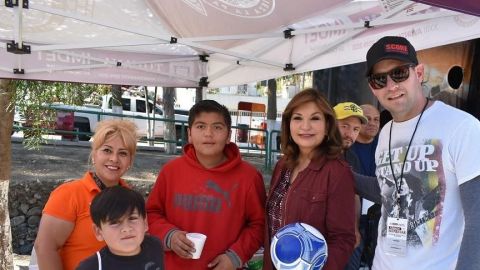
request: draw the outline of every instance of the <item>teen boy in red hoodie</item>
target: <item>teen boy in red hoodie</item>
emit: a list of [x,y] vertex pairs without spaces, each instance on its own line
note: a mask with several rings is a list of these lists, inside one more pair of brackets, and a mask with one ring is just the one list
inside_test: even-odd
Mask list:
[[[265,224],[264,207],[266,194],[261,174],[252,166],[242,160],[237,145],[230,142],[231,128],[231,117],[226,107],[212,100],[203,100],[193,106],[189,111],[188,130],[189,143],[184,148],[184,155],[165,164],[159,174],[147,201],[147,214],[150,233],[162,239],[166,248],[165,257],[165,267],[170,270],[239,269],[262,245]],[[192,259],[193,243],[185,237],[187,232],[197,232],[205,234],[207,238],[200,259]]]

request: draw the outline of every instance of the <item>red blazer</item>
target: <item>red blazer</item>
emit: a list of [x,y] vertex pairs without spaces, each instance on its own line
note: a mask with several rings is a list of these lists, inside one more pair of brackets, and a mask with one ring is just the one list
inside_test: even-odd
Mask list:
[[[328,247],[328,258],[323,270],[343,270],[353,252],[355,241],[355,223],[354,184],[353,175],[349,166],[343,159],[328,159],[323,157],[311,162],[306,169],[299,173],[294,183],[290,186],[286,196],[286,213],[284,213],[284,225],[300,221],[306,223],[318,229],[326,239]],[[274,270],[271,260],[270,251],[271,236],[266,225],[264,262],[263,270]],[[284,161],[280,160],[277,164],[273,173],[267,203],[271,196],[272,192],[279,182],[282,170],[285,169]]]

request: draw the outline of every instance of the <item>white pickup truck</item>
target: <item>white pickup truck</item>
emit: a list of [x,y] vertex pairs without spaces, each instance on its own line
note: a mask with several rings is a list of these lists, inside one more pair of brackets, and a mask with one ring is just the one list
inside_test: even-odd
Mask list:
[[[145,98],[136,96],[122,96],[123,116],[127,119],[132,121],[137,125],[138,129],[139,135],[143,137],[148,137],[148,123],[150,120],[150,129],[157,138],[164,138],[165,122],[161,120],[165,119],[163,108],[156,103],[154,107],[153,101],[148,100],[148,115],[147,112],[147,106],[145,106]],[[113,115],[109,115],[112,111],[112,95],[106,95],[102,97],[102,106],[90,105],[80,106],[76,106],[61,104],[52,104],[51,107],[59,111],[63,110],[70,111],[74,110],[74,127],[81,132],[93,132],[98,122],[102,120],[117,117]],[[177,140],[181,135],[182,121],[188,121],[188,112],[182,112],[176,111],[175,116],[175,123],[177,135]],[[86,135],[79,135],[79,140],[89,140],[90,136]],[[146,117],[155,118],[155,120],[146,118]],[[153,108],[155,108],[155,114],[153,114]],[[98,113],[108,113],[106,115]],[[188,126],[185,122],[184,127]]]

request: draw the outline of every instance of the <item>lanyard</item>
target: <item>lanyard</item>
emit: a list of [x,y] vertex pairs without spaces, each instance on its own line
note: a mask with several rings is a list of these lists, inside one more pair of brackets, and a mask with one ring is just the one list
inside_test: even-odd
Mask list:
[[106,187],[106,186],[100,179],[97,175],[95,171],[93,174],[93,178],[95,182],[99,188],[100,190],[104,190]]
[[427,106],[429,101],[428,97],[424,106],[418,119],[411,137],[406,151],[401,169],[400,174],[400,179],[397,181],[392,163],[391,146],[392,131],[393,123],[393,119],[390,126],[389,139],[389,153],[388,151],[389,157],[390,167],[392,172],[392,176],[394,181],[397,194],[397,198],[396,202],[399,207],[400,207],[400,191],[403,177],[404,169],[409,150],[416,132],[419,125],[420,121]]

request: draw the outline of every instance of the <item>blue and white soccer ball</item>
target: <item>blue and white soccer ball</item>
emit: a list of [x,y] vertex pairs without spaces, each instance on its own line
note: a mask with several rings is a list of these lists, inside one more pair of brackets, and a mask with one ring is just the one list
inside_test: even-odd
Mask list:
[[279,230],[273,237],[270,249],[271,256],[273,264],[278,270],[321,270],[326,262],[328,253],[326,241],[322,234],[315,228],[307,224],[298,222],[296,223],[288,224]]

